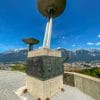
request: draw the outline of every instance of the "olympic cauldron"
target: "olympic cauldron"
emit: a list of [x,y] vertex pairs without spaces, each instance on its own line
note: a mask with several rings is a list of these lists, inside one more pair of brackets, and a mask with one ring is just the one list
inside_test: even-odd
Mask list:
[[[27,88],[32,95],[33,95],[36,100],[39,98],[42,100],[46,100],[46,98],[50,98],[58,92],[63,88],[63,74],[64,70],[63,63],[65,59],[65,58],[62,57],[61,51],[53,50],[50,49],[51,32],[51,28],[53,28],[49,25],[52,24],[52,19],[57,17],[61,15],[65,9],[66,5],[66,0],[37,0],[37,4],[39,12],[44,16],[49,19],[47,23],[47,26],[44,39],[44,45],[41,49],[35,50],[28,49],[31,50],[28,53],[28,64],[26,72],[28,76],[27,81]],[[29,48],[30,47],[31,48],[30,40],[29,42],[28,40],[28,44],[30,44]],[[25,42],[27,43],[27,39],[23,42]],[[36,42],[39,42],[37,41],[35,39],[35,43]],[[34,41],[31,41],[33,43]],[[32,38],[31,40],[33,40]]]

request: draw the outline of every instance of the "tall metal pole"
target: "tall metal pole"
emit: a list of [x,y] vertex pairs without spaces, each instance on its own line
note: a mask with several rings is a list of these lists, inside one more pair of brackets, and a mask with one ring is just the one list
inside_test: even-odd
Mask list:
[[43,43],[43,48],[50,48],[51,39],[52,27],[52,12],[53,14],[52,10],[50,10],[49,15],[49,17],[46,27],[45,35]]

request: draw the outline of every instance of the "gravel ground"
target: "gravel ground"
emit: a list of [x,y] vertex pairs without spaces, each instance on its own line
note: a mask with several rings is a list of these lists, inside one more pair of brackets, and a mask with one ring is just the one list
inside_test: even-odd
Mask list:
[[[33,97],[29,94],[28,93],[24,95],[18,96],[15,92],[22,87],[26,85],[25,84],[26,74],[20,72],[8,71],[0,71],[0,100],[34,100]],[[65,92],[62,92],[57,94],[50,99],[55,100],[95,100],[90,97],[86,95],[81,92],[76,88],[68,86],[65,86]]]

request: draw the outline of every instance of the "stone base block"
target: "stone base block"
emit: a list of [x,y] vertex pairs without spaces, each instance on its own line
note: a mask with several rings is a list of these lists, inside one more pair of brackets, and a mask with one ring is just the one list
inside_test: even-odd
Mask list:
[[42,48],[40,49],[32,51],[29,51],[28,53],[28,57],[43,56],[50,56],[61,57],[61,51],[57,51],[45,48]]
[[28,76],[26,82],[27,88],[31,95],[34,95],[32,96],[36,99],[34,100],[37,100],[37,98],[41,98],[41,100],[46,100],[47,97],[51,98],[52,96],[56,94],[56,93],[61,91],[61,88],[63,88],[63,75],[62,75],[55,77],[51,79],[44,81],[38,79],[34,77]]

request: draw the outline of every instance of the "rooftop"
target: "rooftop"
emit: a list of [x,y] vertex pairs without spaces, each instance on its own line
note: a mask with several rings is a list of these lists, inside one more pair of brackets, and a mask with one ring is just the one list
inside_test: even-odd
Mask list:
[[[14,100],[12,99],[17,100],[34,100],[34,99],[29,93],[23,94],[22,95],[22,91],[25,87],[25,83],[26,77],[27,76],[26,74],[21,72],[7,71],[0,71],[0,100]],[[83,93],[79,90],[77,88],[65,85],[64,88],[65,88],[65,92],[63,92],[59,93],[52,97],[52,100],[95,100],[93,99],[87,95]]]

